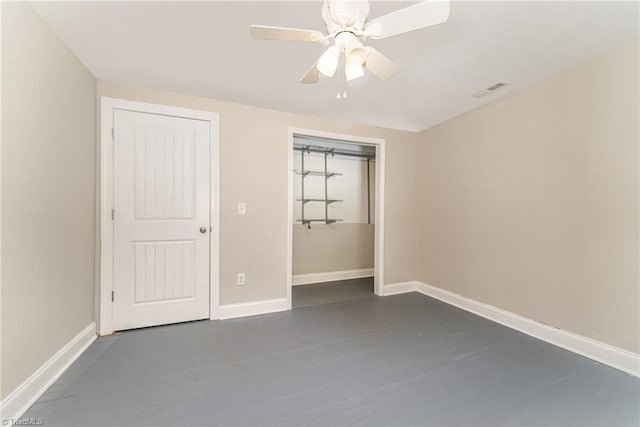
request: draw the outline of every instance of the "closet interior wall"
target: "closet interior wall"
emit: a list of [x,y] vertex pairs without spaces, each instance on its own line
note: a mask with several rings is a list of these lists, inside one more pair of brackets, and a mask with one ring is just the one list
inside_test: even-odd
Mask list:
[[307,137],[295,137],[294,142],[294,185],[293,276],[302,275],[373,269],[374,261],[375,159],[375,147],[352,144],[337,141],[324,141]]

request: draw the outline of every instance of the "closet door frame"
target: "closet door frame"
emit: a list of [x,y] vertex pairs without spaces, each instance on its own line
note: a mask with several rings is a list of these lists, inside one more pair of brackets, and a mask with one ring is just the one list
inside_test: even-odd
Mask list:
[[375,226],[374,253],[374,294],[384,296],[384,194],[385,172],[385,139],[329,132],[303,128],[289,127],[288,132],[288,212],[287,245],[287,292],[286,296],[288,308],[292,308],[293,266],[293,227],[294,223],[293,212],[293,181],[294,177],[293,166],[293,154],[294,136],[307,136],[331,139],[346,143],[374,146],[376,154],[375,169],[375,198],[374,221]]

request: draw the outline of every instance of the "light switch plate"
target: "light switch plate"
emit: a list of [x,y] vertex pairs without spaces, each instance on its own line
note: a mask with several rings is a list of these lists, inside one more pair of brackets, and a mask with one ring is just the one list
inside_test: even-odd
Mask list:
[[246,203],[242,202],[238,203],[238,208],[237,208],[239,216],[240,215],[245,215],[246,213]]

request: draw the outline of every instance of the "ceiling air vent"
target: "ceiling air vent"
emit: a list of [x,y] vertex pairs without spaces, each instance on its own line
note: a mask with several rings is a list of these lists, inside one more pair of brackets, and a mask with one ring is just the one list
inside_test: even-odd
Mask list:
[[478,92],[473,95],[473,97],[478,98],[480,98],[490,94],[506,86],[508,83],[503,82],[499,82],[495,84]]

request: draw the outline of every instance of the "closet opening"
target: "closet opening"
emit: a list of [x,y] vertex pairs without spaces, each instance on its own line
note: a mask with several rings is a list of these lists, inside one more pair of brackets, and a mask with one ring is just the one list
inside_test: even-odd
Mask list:
[[382,285],[382,216],[384,140],[303,130],[292,130],[289,136],[289,233],[289,250],[290,276],[287,296],[292,308],[296,308],[370,297],[381,293]]

